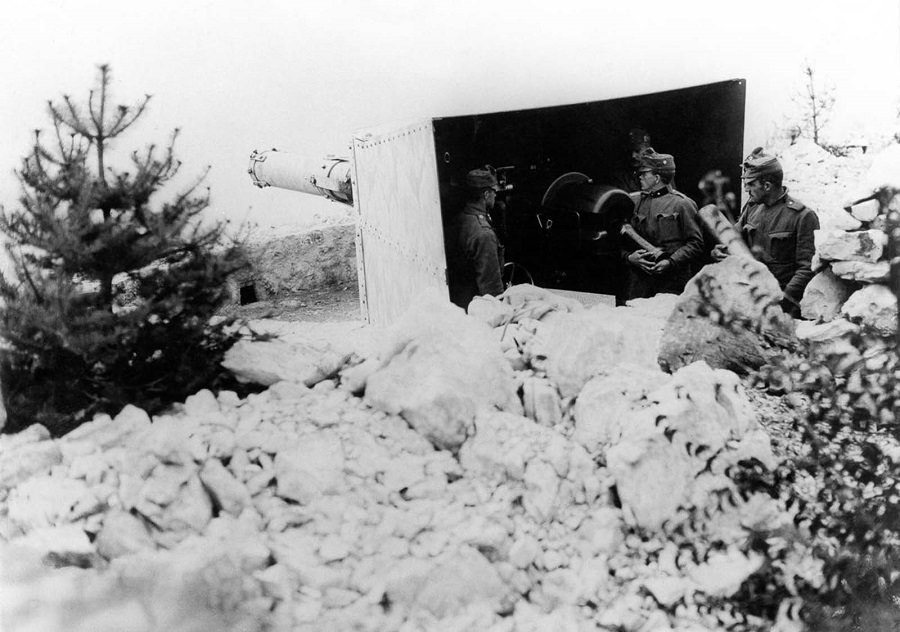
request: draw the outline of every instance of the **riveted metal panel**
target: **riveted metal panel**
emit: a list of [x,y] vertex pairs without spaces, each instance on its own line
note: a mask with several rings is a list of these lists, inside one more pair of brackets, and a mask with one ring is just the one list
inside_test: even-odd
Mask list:
[[382,127],[355,134],[353,140],[355,172],[353,177],[357,217],[357,241],[361,304],[367,321],[374,324],[387,324],[396,320],[416,297],[430,287],[447,295],[445,254],[432,120],[428,119],[397,127]]

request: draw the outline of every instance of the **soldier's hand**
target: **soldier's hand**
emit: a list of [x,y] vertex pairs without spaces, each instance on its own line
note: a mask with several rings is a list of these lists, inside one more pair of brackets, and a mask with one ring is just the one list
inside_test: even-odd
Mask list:
[[721,261],[728,257],[729,253],[726,246],[723,244],[716,244],[710,253],[711,258],[716,262]]
[[644,249],[637,249],[629,254],[627,258],[628,262],[632,265],[639,268],[643,269],[647,269],[647,260],[648,252]]
[[674,265],[670,259],[662,259],[655,263],[649,268],[649,272],[657,275],[662,274],[671,269]]

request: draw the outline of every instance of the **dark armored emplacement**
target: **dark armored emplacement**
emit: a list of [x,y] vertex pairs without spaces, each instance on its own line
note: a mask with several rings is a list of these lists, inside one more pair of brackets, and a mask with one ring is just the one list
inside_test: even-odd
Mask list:
[[468,169],[488,165],[496,171],[503,189],[493,219],[508,261],[507,276],[513,283],[528,281],[545,288],[622,297],[624,270],[619,255],[619,229],[634,207],[630,195],[639,190],[633,176],[633,154],[647,145],[677,156],[676,187],[702,205],[697,183],[713,168],[735,183],[739,180],[743,143],[746,81],[738,79],[662,92],[541,108],[426,119],[401,126],[385,126],[354,133],[351,158],[310,159],[279,152],[253,152],[250,171],[257,186],[276,186],[323,196],[354,207],[357,221],[357,248],[362,312],[369,321],[390,321],[426,286],[446,290],[446,261],[443,243],[443,225],[461,204],[463,178]]

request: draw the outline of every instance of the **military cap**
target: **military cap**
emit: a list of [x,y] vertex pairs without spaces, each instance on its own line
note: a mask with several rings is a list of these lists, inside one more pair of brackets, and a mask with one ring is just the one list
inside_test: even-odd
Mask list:
[[742,164],[742,180],[755,180],[764,176],[777,175],[783,176],[783,169],[776,157],[765,153],[762,147],[757,147],[747,156]]
[[669,154],[658,153],[650,147],[637,157],[638,163],[638,169],[648,169],[659,172],[672,172],[676,171],[674,157]]
[[466,176],[466,185],[471,188],[479,189],[488,188],[495,190],[499,190],[498,181],[495,175],[486,169],[475,169],[468,172]]

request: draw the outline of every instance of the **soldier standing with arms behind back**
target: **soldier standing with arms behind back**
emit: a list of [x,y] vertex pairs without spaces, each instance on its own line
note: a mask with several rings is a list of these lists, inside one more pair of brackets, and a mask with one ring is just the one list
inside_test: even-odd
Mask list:
[[698,223],[696,204],[688,197],[674,189],[672,182],[676,173],[673,155],[657,153],[649,147],[639,158],[637,173],[642,191],[631,195],[637,205],[629,224],[638,234],[660,250],[657,257],[645,248],[638,247],[628,238],[623,239],[623,257],[627,263],[629,272],[628,299],[651,297],[658,293],[681,293],[692,274],[691,264],[702,254],[703,236]]
[[498,187],[497,177],[486,169],[474,169],[466,175],[467,200],[465,205],[447,225],[445,243],[447,256],[450,298],[453,303],[466,310],[473,297],[489,294],[498,295],[503,292],[502,272],[503,262],[502,250],[488,214],[495,204]]
[[[781,304],[783,311],[796,318],[800,317],[800,301],[807,285],[814,275],[810,265],[815,252],[814,231],[819,228],[819,220],[815,212],[788,195],[787,188],[783,186],[783,170],[779,161],[772,155],[765,154],[762,148],[758,146],[742,163],[742,177],[744,188],[749,198],[742,211],[736,227],[755,257],[767,266],[777,280],[784,294]],[[724,247],[717,246],[713,255],[718,259],[724,258]]]

